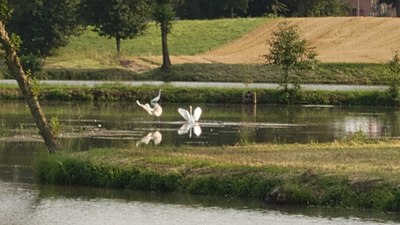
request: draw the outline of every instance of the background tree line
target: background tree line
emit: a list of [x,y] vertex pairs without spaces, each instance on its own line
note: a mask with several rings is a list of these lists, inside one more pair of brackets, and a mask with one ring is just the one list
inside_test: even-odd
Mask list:
[[229,17],[257,17],[269,15],[285,16],[289,17],[296,16],[304,17],[311,16],[345,16],[349,14],[351,7],[348,0],[221,0],[217,1],[213,0],[182,0],[177,9],[177,16],[186,19],[209,19]]

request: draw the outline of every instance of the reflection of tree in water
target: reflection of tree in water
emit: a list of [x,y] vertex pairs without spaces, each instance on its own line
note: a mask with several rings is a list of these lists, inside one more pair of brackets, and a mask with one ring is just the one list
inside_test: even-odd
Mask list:
[[245,127],[243,127],[239,129],[239,144],[246,145],[246,144],[250,144],[252,141],[250,140],[254,140],[253,135],[254,137],[254,132],[255,128]]
[[[33,178],[34,174],[33,170],[35,163],[35,157],[40,155],[42,151],[46,151],[44,143],[40,142],[23,142],[0,142],[0,179],[2,180],[18,182],[33,182]],[[24,180],[28,178],[30,180]]]
[[392,109],[394,110],[388,110],[383,117],[382,122],[384,124],[383,128],[383,132],[385,136],[392,136],[396,137],[400,136],[400,113],[398,110]]

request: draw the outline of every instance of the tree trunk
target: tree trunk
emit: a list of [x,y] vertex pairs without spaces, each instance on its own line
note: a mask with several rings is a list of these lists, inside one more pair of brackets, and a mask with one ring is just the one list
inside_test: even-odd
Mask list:
[[396,17],[400,17],[400,0],[396,0],[395,2],[396,12]]
[[38,127],[40,133],[44,140],[49,152],[52,153],[57,150],[61,149],[61,147],[57,140],[42,111],[39,103],[31,88],[31,84],[22,67],[19,59],[14,48],[13,47],[6,30],[3,21],[0,21],[0,41],[2,44],[5,51],[5,55],[6,63],[10,72],[14,77],[17,81],[21,92],[26,102],[30,109],[32,115],[35,122]]
[[161,67],[161,69],[165,70],[169,70],[171,66],[171,64],[168,47],[168,43],[167,34],[168,36],[167,28],[164,26],[166,25],[161,25],[161,31],[162,47],[163,63]]
[[117,52],[120,52],[121,42],[121,40],[119,36],[117,36],[116,39],[116,46]]

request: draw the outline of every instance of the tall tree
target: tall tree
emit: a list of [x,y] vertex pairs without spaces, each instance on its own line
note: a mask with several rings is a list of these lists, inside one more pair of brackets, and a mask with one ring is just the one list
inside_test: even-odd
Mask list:
[[394,53],[391,59],[386,65],[388,71],[388,75],[389,87],[387,91],[387,92],[395,105],[398,105],[400,102],[400,58],[399,51],[394,51]]
[[172,26],[175,16],[175,12],[173,6],[173,0],[155,0],[153,8],[153,15],[157,23],[160,27],[161,34],[162,50],[163,62],[161,68],[161,69],[166,70],[170,69],[171,63],[168,47],[168,35],[171,31]]
[[393,4],[393,5],[396,9],[396,17],[400,17],[400,0],[379,0],[379,3],[382,3]]
[[291,71],[296,72],[301,72],[302,70],[311,68],[316,62],[316,57],[317,55],[312,48],[308,44],[307,40],[301,38],[299,28],[295,25],[293,25],[286,21],[279,23],[277,31],[273,32],[273,36],[268,42],[270,49],[269,54],[264,55],[268,63],[273,64],[278,66],[282,69],[283,75],[281,82],[281,84],[285,90],[288,90],[289,83],[293,83],[293,79],[289,76]]
[[7,23],[7,29],[12,33],[16,33],[21,37],[22,41],[20,49],[18,50],[20,54],[27,55],[31,54],[41,56],[47,56],[53,53],[55,49],[65,46],[68,42],[68,38],[72,35],[76,34],[79,30],[79,24],[77,13],[77,7],[80,0],[9,0],[10,7],[13,9],[13,16]]
[[34,120],[38,127],[40,133],[50,153],[60,149],[61,147],[56,138],[54,133],[48,123],[44,114],[41,109],[40,105],[32,89],[32,85],[29,78],[25,73],[20,63],[19,58],[16,52],[17,42],[10,39],[9,35],[6,29],[4,22],[11,14],[7,6],[7,0],[1,0],[0,5],[0,41],[4,49],[5,53],[5,57],[6,63],[10,72],[15,78],[19,86],[21,92],[26,102],[29,107]]
[[117,51],[121,52],[121,39],[130,39],[142,34],[142,33],[146,27],[147,17],[149,13],[150,5],[149,0],[81,0],[81,14],[83,19],[90,25],[94,26],[94,30],[102,36],[110,38],[115,38]]

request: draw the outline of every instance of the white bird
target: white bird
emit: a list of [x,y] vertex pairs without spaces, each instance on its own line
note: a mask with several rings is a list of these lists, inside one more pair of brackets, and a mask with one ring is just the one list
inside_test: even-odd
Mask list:
[[161,143],[162,139],[162,134],[158,131],[154,131],[149,133],[145,136],[139,141],[136,144],[136,146],[139,146],[141,144],[149,144],[150,141],[153,140],[154,144],[157,145]]
[[158,95],[149,102],[154,103],[158,103],[159,99],[160,101],[161,94],[161,90],[160,88]]
[[154,107],[151,107],[148,103],[144,104],[141,104],[138,99],[136,102],[136,103],[149,113],[149,114],[157,117],[161,116],[162,112],[162,108],[158,103],[158,102],[160,99],[161,94],[161,90],[160,88],[158,95],[150,101],[150,104]]
[[200,136],[202,131],[200,125],[196,122],[199,120],[202,113],[202,109],[200,107],[196,107],[196,108],[192,114],[192,106],[189,106],[189,111],[185,109],[179,108],[178,111],[181,116],[185,119],[187,123],[186,123],[182,126],[179,128],[178,133],[179,135],[188,133],[189,131],[189,137],[193,136],[192,135],[192,130],[193,128],[193,132],[196,136]]
[[192,115],[192,106],[189,106],[189,111],[185,109],[181,108],[178,108],[178,113],[189,123],[194,123],[198,121],[202,113],[202,109],[200,107],[196,107]]

